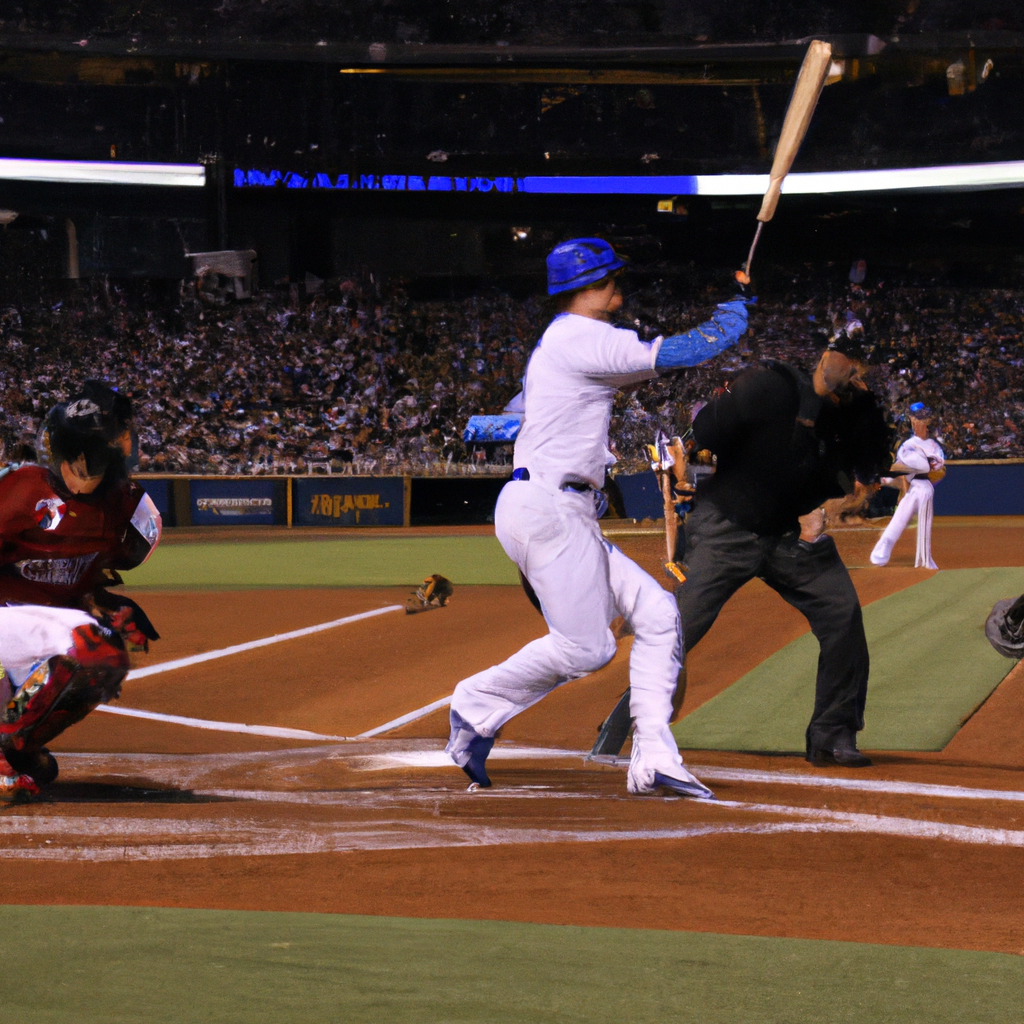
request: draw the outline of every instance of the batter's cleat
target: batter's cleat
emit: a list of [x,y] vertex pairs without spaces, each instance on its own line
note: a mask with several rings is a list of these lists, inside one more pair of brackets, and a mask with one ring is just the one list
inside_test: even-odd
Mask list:
[[637,795],[651,795],[664,788],[679,795],[699,799],[715,799],[713,792],[690,773],[682,762],[677,751],[666,749],[671,737],[667,724],[663,727],[664,737],[653,737],[655,742],[645,741],[641,735],[638,722],[638,728],[633,737],[633,744],[627,776],[627,792]]
[[477,733],[470,724],[452,709],[450,715],[451,732],[446,751],[456,765],[460,766],[473,783],[482,788],[491,787],[491,782],[486,773],[485,763],[494,743],[494,737],[485,737]]
[[473,783],[482,788],[490,788],[492,784],[486,772],[485,763],[494,743],[493,738],[478,735],[468,744],[469,759],[460,766]]
[[712,791],[683,768],[682,771],[686,778],[673,777],[654,771],[654,785],[682,796],[698,799],[714,800],[715,796]]
[[42,787],[50,784],[57,779],[59,772],[58,763],[45,747],[32,751],[6,750],[5,755],[7,761],[15,771],[22,775],[30,777],[37,786]]
[[682,796],[698,799],[715,799],[714,793],[687,770],[684,765],[673,766],[671,773],[643,768],[636,758],[632,758],[627,774],[627,792],[636,795],[649,795],[657,793],[662,788]]

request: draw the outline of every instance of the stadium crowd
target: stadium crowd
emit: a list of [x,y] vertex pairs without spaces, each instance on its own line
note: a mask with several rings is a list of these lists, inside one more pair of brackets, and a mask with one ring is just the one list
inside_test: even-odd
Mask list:
[[[469,452],[460,437],[470,415],[499,412],[518,391],[527,358],[551,313],[541,298],[521,300],[493,288],[465,298],[417,301],[401,285],[383,286],[368,279],[334,281],[321,293],[301,297],[296,289],[260,293],[251,301],[218,300],[188,285],[171,301],[156,301],[142,289],[98,281],[66,292],[52,302],[0,309],[0,437],[9,460],[29,445],[43,414],[88,375],[107,380],[136,399],[141,471],[204,474],[254,474],[320,471],[437,473],[498,468],[510,452]],[[950,458],[1024,457],[1020,426],[1024,409],[1024,299],[1020,292],[899,284],[818,286],[807,273],[759,304],[751,322],[755,330],[738,349],[702,366],[630,390],[617,401],[611,436],[623,468],[637,468],[654,429],[684,430],[695,404],[706,400],[752,360],[774,357],[810,367],[817,347],[841,332],[861,338],[872,384],[900,420],[910,401],[924,401],[937,411],[937,432]],[[628,286],[623,322],[649,337],[694,326],[725,293],[713,285],[638,278]]]

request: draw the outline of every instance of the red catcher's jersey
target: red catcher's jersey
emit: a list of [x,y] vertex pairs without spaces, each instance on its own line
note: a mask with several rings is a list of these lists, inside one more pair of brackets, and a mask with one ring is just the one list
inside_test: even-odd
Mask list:
[[100,496],[65,496],[57,492],[50,472],[41,466],[26,465],[0,478],[0,603],[26,603],[79,608],[83,598],[101,582],[103,567],[124,568],[124,538],[135,509],[145,492],[137,483],[129,482],[109,488]]

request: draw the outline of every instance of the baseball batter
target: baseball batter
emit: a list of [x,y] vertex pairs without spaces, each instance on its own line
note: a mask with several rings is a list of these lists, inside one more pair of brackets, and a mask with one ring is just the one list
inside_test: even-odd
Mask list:
[[906,475],[907,489],[894,514],[871,553],[870,560],[873,565],[884,566],[888,563],[893,547],[913,516],[917,515],[917,541],[915,563],[916,568],[938,569],[931,554],[931,535],[933,515],[934,485],[944,474],[944,454],[942,448],[929,434],[932,412],[922,403],[918,402],[909,406],[912,434],[897,450],[896,462],[910,471]]
[[162,520],[152,501],[127,475],[124,458],[130,447],[130,401],[98,382],[89,381],[69,402],[50,410],[39,437],[44,465],[26,464],[0,470],[0,801],[33,794],[57,777],[58,766],[44,745],[99,704],[116,697],[129,666],[126,648],[142,647],[158,635],[135,603],[106,589],[119,581],[115,570],[133,568],[146,560],[159,539]]
[[560,244],[547,257],[548,293],[558,297],[562,311],[551,322],[530,358],[524,380],[525,420],[515,446],[513,477],[502,490],[495,511],[496,536],[536,594],[550,631],[500,664],[459,682],[451,699],[449,753],[477,787],[491,785],[484,765],[500,726],[560,685],[599,669],[613,657],[617,646],[608,625],[621,614],[636,632],[630,660],[631,708],[636,727],[626,788],[632,793],[652,793],[662,786],[687,797],[710,798],[714,794],[686,770],[669,727],[673,712],[672,701],[683,660],[678,612],[671,594],[603,537],[599,527],[606,470],[615,461],[607,445],[613,399],[618,388],[655,377],[661,371],[703,363],[735,343],[747,327],[747,301],[741,297],[719,305],[709,321],[686,333],[644,344],[633,331],[616,328],[608,321],[623,303],[616,276],[625,262],[605,241],[585,237]]

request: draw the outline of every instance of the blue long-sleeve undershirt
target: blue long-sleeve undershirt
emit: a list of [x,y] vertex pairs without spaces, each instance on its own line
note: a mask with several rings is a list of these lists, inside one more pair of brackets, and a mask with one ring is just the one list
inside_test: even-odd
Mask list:
[[749,300],[739,297],[718,305],[710,320],[684,333],[663,339],[655,361],[655,369],[664,370],[698,365],[710,359],[734,345],[747,329]]

